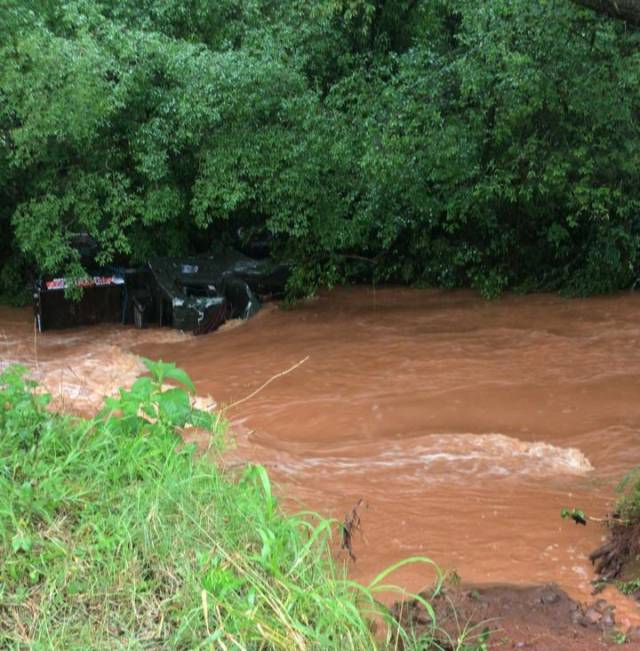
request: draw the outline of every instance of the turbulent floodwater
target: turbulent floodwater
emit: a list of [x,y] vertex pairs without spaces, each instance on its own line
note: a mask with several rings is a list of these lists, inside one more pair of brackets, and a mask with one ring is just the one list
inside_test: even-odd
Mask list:
[[[408,555],[426,555],[473,583],[537,583],[555,580],[576,598],[587,599],[593,572],[586,556],[601,542],[602,530],[596,523],[581,528],[559,518],[562,506],[578,506],[596,518],[604,516],[615,497],[614,486],[624,472],[640,462],[640,294],[569,301],[555,296],[508,296],[489,303],[468,292],[354,288],[330,292],[289,312],[270,306],[248,323],[197,339],[171,331],[98,327],[34,336],[27,311],[0,311],[0,364],[17,359],[28,362],[53,391],[61,388],[67,403],[84,407],[117,385],[131,381],[139,369],[137,354],[174,361],[189,372],[201,393],[227,404],[244,398],[270,378],[309,356],[309,360],[230,411],[239,442],[232,456],[266,464],[290,510],[303,505],[340,518],[362,497],[362,535],[356,535],[354,577],[367,581],[383,567]],[[430,573],[406,567],[394,579],[412,590],[430,581]],[[619,601],[619,607],[632,616],[636,605]]]

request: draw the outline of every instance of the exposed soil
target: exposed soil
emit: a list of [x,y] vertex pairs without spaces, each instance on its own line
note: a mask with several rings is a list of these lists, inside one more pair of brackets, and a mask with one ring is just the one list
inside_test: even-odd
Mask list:
[[[458,648],[450,640],[459,641],[464,630],[468,630],[467,643],[478,640],[484,630],[489,629],[487,648],[491,650],[522,649],[529,651],[595,651],[618,648],[633,650],[640,649],[640,627],[622,628],[616,623],[615,608],[601,598],[589,604],[579,604],[554,584],[534,587],[496,586],[480,588],[457,586],[445,588],[434,600],[429,594],[422,595],[433,604],[438,624],[445,630],[437,636],[443,648]],[[424,607],[416,601],[399,603],[394,606],[394,614],[406,625],[414,625],[419,633],[428,633],[432,629],[431,620]]]
[[640,521],[631,524],[619,522],[615,513],[609,523],[609,538],[603,545],[590,554],[590,558],[598,575],[605,581],[617,579],[625,581],[634,580],[640,576],[640,565],[638,561],[640,554]]

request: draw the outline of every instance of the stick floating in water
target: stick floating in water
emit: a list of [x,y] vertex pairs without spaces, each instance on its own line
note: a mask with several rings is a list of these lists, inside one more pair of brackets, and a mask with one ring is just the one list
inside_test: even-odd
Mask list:
[[247,401],[252,398],[265,388],[272,382],[277,379],[288,374],[306,362],[310,358],[307,356],[288,369],[273,376],[265,382],[253,392],[244,398],[243,398],[224,407],[222,411],[226,411],[234,407]]

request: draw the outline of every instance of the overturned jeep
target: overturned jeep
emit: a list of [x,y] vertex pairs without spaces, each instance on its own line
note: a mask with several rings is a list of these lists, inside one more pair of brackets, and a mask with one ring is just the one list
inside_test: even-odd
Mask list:
[[199,334],[216,330],[226,319],[239,318],[248,319],[260,309],[262,296],[279,296],[283,291],[287,276],[287,267],[267,260],[256,261],[234,251],[226,251],[216,255],[184,258],[155,258],[148,263],[148,270],[153,279],[150,284],[152,291],[143,298],[133,297],[133,320],[139,328],[151,321]]
[[[236,251],[224,250],[215,254],[180,258],[160,257],[152,259],[144,267],[132,269],[117,268],[103,269],[83,279],[74,281],[64,278],[43,278],[38,281],[34,295],[34,307],[38,331],[56,328],[109,322],[132,323],[140,329],[152,324],[172,327],[197,334],[212,332],[228,319],[252,317],[260,308],[261,302],[265,297],[279,297],[283,292],[288,274],[288,266],[267,260],[254,260]],[[71,300],[64,291],[72,283],[83,288],[81,300]]]

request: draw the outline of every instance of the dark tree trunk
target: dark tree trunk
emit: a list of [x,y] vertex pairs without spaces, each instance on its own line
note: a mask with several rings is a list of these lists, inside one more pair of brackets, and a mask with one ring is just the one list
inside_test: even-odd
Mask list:
[[640,0],[572,0],[576,3],[607,15],[624,20],[633,25],[640,26]]

